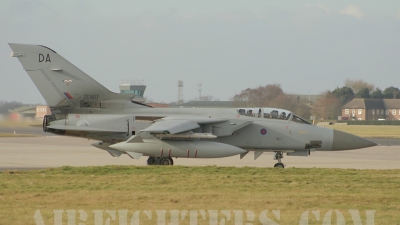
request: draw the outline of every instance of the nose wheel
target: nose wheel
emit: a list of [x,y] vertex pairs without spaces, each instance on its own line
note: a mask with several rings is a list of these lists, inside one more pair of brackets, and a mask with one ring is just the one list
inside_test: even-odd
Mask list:
[[278,160],[278,164],[277,162],[274,166],[274,168],[283,168],[286,166],[282,163],[281,159],[283,158],[283,152],[275,152],[274,159],[274,160]]

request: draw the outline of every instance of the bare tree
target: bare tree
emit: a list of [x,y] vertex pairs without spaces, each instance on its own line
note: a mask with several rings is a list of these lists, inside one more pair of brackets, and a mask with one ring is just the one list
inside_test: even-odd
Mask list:
[[310,114],[309,110],[311,109],[306,104],[306,102],[302,101],[297,97],[293,95],[289,95],[284,93],[279,84],[271,84],[273,85],[260,86],[256,88],[252,89],[248,88],[244,90],[239,94],[238,94],[233,97],[234,105],[236,107],[270,107],[286,109],[294,112],[300,115],[298,116],[309,118]]
[[252,107],[251,104],[250,99],[250,95],[251,89],[249,88],[246,89],[241,91],[241,93],[236,95],[233,97],[234,105],[237,107]]
[[10,108],[11,109],[14,109],[19,107],[24,106],[24,104],[20,102],[12,101],[13,102],[0,101],[0,114],[5,114],[9,113]]
[[353,91],[353,92],[357,94],[359,91],[365,88],[367,88],[370,92],[374,89],[375,85],[373,84],[368,83],[362,80],[354,80],[346,79],[343,86],[351,88]]
[[260,86],[257,88],[252,89],[248,88],[244,90],[239,94],[238,94],[233,97],[234,101],[234,104],[238,107],[261,107],[267,105],[269,105],[274,99],[279,97],[280,95],[284,94],[279,84],[271,84],[273,85]]
[[273,107],[285,109],[293,111],[297,108],[297,104],[295,96],[291,95],[284,94],[280,94],[280,95],[270,101],[269,102],[268,106]]
[[321,119],[337,119],[337,117],[340,113],[341,108],[340,107],[340,103],[341,105],[340,99],[335,96],[332,92],[328,91],[324,93],[321,93],[325,96],[317,99],[313,106],[313,108],[311,111],[312,114],[316,116],[316,118]]

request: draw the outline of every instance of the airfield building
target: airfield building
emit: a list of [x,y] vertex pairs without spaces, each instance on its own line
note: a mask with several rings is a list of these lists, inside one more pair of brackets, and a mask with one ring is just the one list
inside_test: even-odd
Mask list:
[[368,99],[356,98],[346,104],[342,108],[342,114],[341,118],[344,120],[400,120],[400,99]]

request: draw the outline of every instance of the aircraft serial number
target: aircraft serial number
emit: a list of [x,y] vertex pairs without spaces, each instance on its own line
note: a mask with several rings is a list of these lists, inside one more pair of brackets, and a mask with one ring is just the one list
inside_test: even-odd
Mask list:
[[84,97],[84,99],[98,99],[99,95],[93,95],[85,94]]

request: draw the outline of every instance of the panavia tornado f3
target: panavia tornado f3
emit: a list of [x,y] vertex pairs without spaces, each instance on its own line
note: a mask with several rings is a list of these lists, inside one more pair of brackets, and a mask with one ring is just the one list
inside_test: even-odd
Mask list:
[[284,167],[282,160],[284,153],[289,156],[307,156],[314,151],[333,151],[357,149],[374,146],[377,144],[354,135],[328,128],[315,126],[290,111],[279,109],[261,108],[153,108],[145,104],[135,101],[135,95],[113,93],[51,49],[40,45],[16,44],[10,43],[12,58],[16,56],[50,107],[53,114],[43,118],[43,131],[57,134],[99,140],[92,145],[106,151],[116,158],[124,153],[137,160],[142,156],[149,156],[147,161],[148,165],[173,165],[173,158],[214,158],[238,155],[242,158],[250,151],[254,151],[254,159],[258,158],[263,152],[274,152],[274,159],[278,161],[273,167]]

